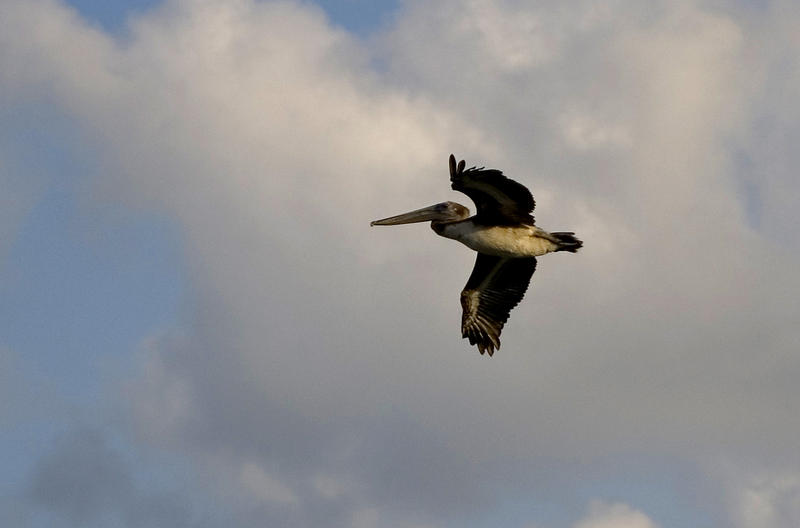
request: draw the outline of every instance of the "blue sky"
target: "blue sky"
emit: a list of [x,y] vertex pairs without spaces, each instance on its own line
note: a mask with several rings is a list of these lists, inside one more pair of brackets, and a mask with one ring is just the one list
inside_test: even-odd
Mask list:
[[[625,3],[602,8],[588,4],[496,2],[279,2],[176,0],[165,10],[158,1],[12,0],[0,9],[0,170],[0,207],[0,395],[3,450],[0,523],[19,526],[492,526],[552,528],[790,527],[800,522],[800,463],[796,460],[797,337],[797,196],[798,84],[797,9],[793,4]],[[542,257],[527,298],[504,329],[503,349],[488,361],[458,337],[458,294],[473,262],[469,252],[420,228],[368,229],[369,220],[447,199],[473,205],[447,188],[446,161],[451,150],[471,164],[494,166],[533,189],[537,219],[545,229],[577,231],[587,246],[577,255]]]
[[151,9],[161,3],[156,0],[127,1],[123,0],[112,0],[105,2],[94,0],[73,0],[67,3],[77,9],[86,19],[98,24],[111,31],[118,31],[124,28],[126,20],[132,15],[135,15]]
[[[386,24],[398,7],[398,2],[394,0],[378,1],[354,0],[330,1],[306,2],[306,5],[315,5],[324,9],[331,22],[359,35],[367,35],[372,31]],[[112,32],[124,31],[126,22],[130,17],[146,11],[160,4],[159,0],[141,0],[137,1],[117,0],[72,0],[67,3],[77,9],[87,19]]]

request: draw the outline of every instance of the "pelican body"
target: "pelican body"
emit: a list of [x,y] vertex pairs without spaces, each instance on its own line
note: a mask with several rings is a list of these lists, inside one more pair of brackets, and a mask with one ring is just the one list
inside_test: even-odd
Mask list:
[[505,258],[535,257],[559,250],[560,246],[557,239],[553,236],[535,226],[521,225],[516,226],[484,225],[477,224],[471,218],[456,223],[444,224],[431,223],[433,228],[440,236],[459,241],[471,249],[480,253]]
[[506,177],[498,170],[473,167],[465,170],[465,161],[456,162],[452,153],[449,160],[452,189],[467,194],[476,204],[477,214],[471,217],[468,207],[449,201],[376,221],[370,225],[394,225],[430,221],[431,227],[438,235],[458,241],[478,253],[475,265],[466,285],[461,293],[462,315],[462,336],[478,347],[480,353],[491,356],[500,346],[499,335],[513,308],[522,300],[537,264],[536,257],[559,251],[576,252],[583,244],[570,232],[548,232],[535,226],[532,214],[535,203],[530,191],[524,186]]

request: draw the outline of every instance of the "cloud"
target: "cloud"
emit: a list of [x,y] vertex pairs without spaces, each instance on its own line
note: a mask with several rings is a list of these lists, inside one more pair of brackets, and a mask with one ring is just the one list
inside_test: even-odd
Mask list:
[[[161,526],[204,526],[203,522],[194,521],[189,500],[177,493],[145,487],[135,480],[131,470],[120,451],[110,445],[105,433],[92,427],[75,430],[58,439],[52,452],[45,454],[38,462],[33,472],[31,481],[24,500],[18,501],[17,511],[23,510],[27,504],[53,515],[48,519],[61,525],[88,526],[100,526],[112,521],[116,525],[130,527]],[[37,518],[29,512],[28,518]]]
[[724,499],[728,506],[730,523],[737,528],[787,528],[795,525],[800,517],[800,475],[794,463],[786,463],[780,468],[769,463],[761,464],[745,463],[741,460],[729,460],[715,468],[715,475],[725,484]]
[[[38,175],[28,171],[27,177],[23,178],[22,174],[26,171],[20,170],[20,164],[14,156],[3,148],[5,142],[0,142],[0,185],[5,191],[0,199],[0,270],[3,270],[9,252],[18,235],[22,223],[32,204],[40,193],[41,186]],[[5,280],[0,279],[0,288],[5,286]]]
[[132,490],[132,483],[122,462],[117,454],[109,450],[102,438],[94,431],[84,431],[67,440],[58,451],[41,460],[34,474],[30,495],[34,501],[60,511],[77,523],[88,521],[96,513],[103,508],[113,511],[126,501]]
[[[193,291],[192,323],[150,339],[143,348],[140,374],[126,387],[124,415],[134,424],[138,442],[186,455],[221,477],[218,491],[248,519],[269,516],[281,525],[392,525],[450,522],[496,508],[508,490],[551,485],[544,468],[580,476],[582,463],[635,452],[694,460],[718,449],[784,453],[800,429],[796,413],[783,403],[797,398],[797,244],[793,240],[796,148],[762,138],[796,136],[796,102],[773,94],[797,86],[797,44],[788,16],[793,7],[777,2],[754,14],[694,4],[615,2],[601,9],[585,3],[445,2],[407,2],[392,28],[366,44],[331,26],[319,9],[291,2],[174,0],[131,21],[129,36],[120,40],[93,29],[56,1],[7,1],[0,11],[0,82],[14,100],[38,97],[64,109],[106,169],[94,178],[93,199],[165,212],[182,232]],[[527,298],[511,317],[500,353],[488,362],[459,339],[457,295],[472,266],[472,254],[420,227],[369,230],[368,220],[457,196],[447,190],[446,157],[451,151],[475,164],[497,166],[533,189],[543,228],[575,230],[587,244],[581,254],[543,257]],[[655,526],[642,514],[623,506],[595,505],[581,528],[605,526],[617,518],[635,528]],[[750,223],[741,181],[751,181],[762,203],[760,228]],[[58,506],[76,520],[91,508],[78,500]],[[60,504],[43,479],[36,495],[44,503]],[[110,459],[104,478],[126,480]],[[753,173],[741,175],[744,156]]]
[[271,476],[266,473],[256,464],[250,463],[243,466],[240,475],[242,486],[248,490],[256,499],[270,502],[289,503],[291,504],[299,502],[297,496],[286,486]]
[[589,512],[585,518],[575,524],[575,528],[657,528],[656,524],[644,514],[624,504],[614,503],[607,503],[595,501],[591,503]]

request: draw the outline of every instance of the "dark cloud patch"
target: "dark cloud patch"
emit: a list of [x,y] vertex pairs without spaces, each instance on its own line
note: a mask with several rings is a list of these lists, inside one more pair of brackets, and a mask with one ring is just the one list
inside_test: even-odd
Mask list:
[[76,524],[94,520],[106,513],[119,511],[121,507],[129,503],[134,491],[134,487],[122,458],[109,448],[102,436],[95,430],[82,430],[71,435],[58,444],[55,451],[41,459],[36,467],[30,489],[30,499],[47,509],[61,514]]
[[[56,439],[52,452],[46,454],[35,464],[27,491],[18,506],[20,511],[25,511],[26,504],[34,507],[22,517],[34,518],[32,511],[46,511],[57,525],[80,526],[122,526],[126,528],[144,528],[169,526],[179,528],[203,528],[223,520],[226,515],[223,511],[215,515],[210,508],[197,507],[182,493],[157,486],[151,486],[139,481],[148,468],[140,467],[138,473],[133,464],[134,456],[126,455],[118,448],[112,446],[104,432],[94,428],[84,427],[73,431]],[[143,458],[140,462],[149,463]]]

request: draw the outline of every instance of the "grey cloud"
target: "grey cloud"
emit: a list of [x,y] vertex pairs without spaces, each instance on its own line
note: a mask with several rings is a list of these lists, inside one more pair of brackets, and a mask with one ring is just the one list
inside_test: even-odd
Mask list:
[[[144,528],[168,526],[193,528],[262,526],[264,522],[285,526],[303,526],[308,524],[280,509],[244,508],[240,499],[224,495],[225,475],[211,472],[191,464],[171,461],[166,464],[160,453],[148,454],[132,446],[116,445],[108,431],[89,427],[78,427],[56,439],[52,450],[43,454],[33,467],[27,488],[19,497],[7,497],[13,504],[0,503],[0,514],[20,526],[37,526],[35,520],[45,520],[55,526],[118,526],[128,528]],[[167,482],[161,479],[168,474]]]
[[115,525],[130,527],[173,526],[180,527],[203,526],[194,519],[186,499],[178,494],[168,491],[153,492],[145,489],[133,479],[129,465],[119,451],[111,447],[101,431],[87,428],[74,431],[59,439],[53,451],[43,456],[37,463],[32,474],[26,499],[33,505],[50,513],[55,523],[79,526],[98,526],[111,522]]
[[131,494],[132,486],[122,462],[118,456],[110,451],[96,432],[85,431],[68,440],[60,450],[41,460],[34,474],[30,497],[36,502],[63,513],[77,523],[88,521],[92,516],[106,508],[113,511]]

